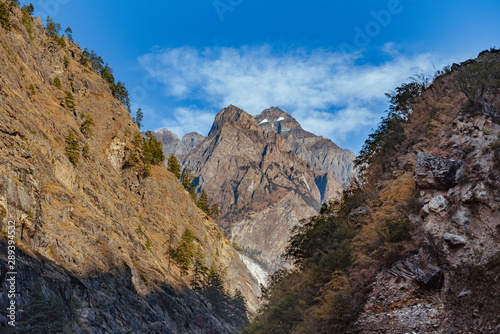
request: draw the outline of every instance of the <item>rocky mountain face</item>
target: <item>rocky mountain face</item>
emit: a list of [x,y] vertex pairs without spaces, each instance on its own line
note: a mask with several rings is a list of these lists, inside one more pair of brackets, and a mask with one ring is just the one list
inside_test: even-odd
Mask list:
[[[316,213],[324,200],[339,194],[342,189],[342,182],[331,173],[322,171],[302,159],[292,151],[285,137],[275,131],[270,131],[249,114],[234,106],[229,106],[218,113],[208,136],[184,157],[183,162],[184,167],[190,168],[197,177],[197,184],[208,192],[210,199],[220,205],[221,217],[218,221],[230,232],[231,240],[239,245],[252,257],[270,271],[276,270],[283,264],[280,256],[290,236],[290,230],[302,219]],[[297,133],[304,132],[297,123]]]
[[500,50],[483,51],[478,58],[445,68],[429,86],[427,81],[405,83],[394,92],[389,114],[368,141],[357,160],[360,172],[359,181],[348,188],[341,203],[329,205],[320,215],[310,218],[292,241],[290,253],[299,269],[276,276],[266,306],[251,326],[243,330],[244,334],[274,332],[305,334],[337,333],[498,333],[500,329],[499,309],[500,305],[500,114]]
[[162,143],[164,152],[167,157],[171,154],[173,154],[182,161],[185,155],[188,153],[202,141],[205,137],[202,135],[194,132],[185,134],[180,141],[179,137],[167,129],[162,129],[154,132],[155,137]]
[[[108,84],[89,64],[82,64],[82,50],[64,37],[65,47],[48,35],[39,18],[25,17],[23,25],[21,9],[14,5],[9,10],[10,31],[0,27],[0,217],[0,284],[2,291],[9,291],[7,239],[8,221],[16,221],[15,255],[17,324],[24,320],[38,283],[47,299],[56,300],[62,308],[59,315],[73,333],[236,333],[235,323],[214,311],[214,305],[189,288],[191,273],[179,281],[179,269],[174,263],[170,266],[166,253],[169,248],[168,230],[174,228],[174,247],[186,227],[193,231],[196,245],[200,246],[207,265],[213,263],[226,270],[225,285],[231,295],[237,288],[247,298],[249,310],[255,311],[258,302],[249,276],[238,255],[215,222],[198,209],[177,179],[162,166],[152,165],[148,174],[140,166],[125,165],[134,149],[139,130],[124,105],[113,96]],[[5,313],[10,301],[3,292],[0,298],[0,329],[4,330],[8,320]]]
[[349,150],[342,149],[330,140],[304,130],[301,126],[294,118],[277,107],[272,107],[255,116],[255,118],[260,126],[265,129],[275,131],[285,139],[288,146],[303,160],[308,162],[321,171],[325,172],[329,172],[335,177],[343,182],[348,182],[352,172],[352,162],[355,158],[355,154]]

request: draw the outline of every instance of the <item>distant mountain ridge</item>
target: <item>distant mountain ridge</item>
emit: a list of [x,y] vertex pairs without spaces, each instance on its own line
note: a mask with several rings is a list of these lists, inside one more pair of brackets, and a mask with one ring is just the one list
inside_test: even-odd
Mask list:
[[[156,137],[163,142],[165,154],[175,153],[185,168],[190,168],[196,177],[198,189],[202,188],[207,191],[211,200],[219,204],[221,213],[219,224],[229,232],[231,240],[237,243],[255,260],[271,272],[284,265],[280,256],[290,235],[290,230],[304,218],[316,214],[324,202],[339,196],[352,168],[350,162],[355,158],[351,151],[341,149],[331,141],[305,131],[293,117],[274,107],[266,110],[254,117],[236,106],[230,105],[217,114],[208,136],[186,153],[187,142],[186,137],[181,141],[177,136],[166,136],[169,130],[164,130]],[[192,145],[203,136],[195,134],[188,137],[196,139],[189,141]],[[328,161],[339,162],[334,166],[328,166]]]
[[182,157],[188,153],[205,138],[204,136],[195,132],[188,133],[183,136],[182,140],[175,134],[167,129],[162,129],[155,132],[155,136],[163,145],[164,152],[166,156],[171,154],[175,154],[178,158],[182,159]]
[[256,120],[263,129],[273,130],[285,138],[288,146],[301,158],[305,161],[310,163],[315,167],[324,172],[330,172],[344,182],[348,182],[350,176],[352,172],[352,162],[355,157],[354,153],[347,149],[342,149],[330,140],[314,134],[310,132],[303,130],[300,124],[290,115],[284,112],[279,107],[272,107],[265,110],[260,114],[255,116]]

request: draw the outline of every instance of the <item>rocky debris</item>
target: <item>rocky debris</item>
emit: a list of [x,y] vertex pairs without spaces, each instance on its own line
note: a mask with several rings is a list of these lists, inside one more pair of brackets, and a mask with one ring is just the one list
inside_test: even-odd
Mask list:
[[440,288],[444,280],[444,276],[441,268],[438,267],[431,264],[427,264],[422,267],[413,263],[411,260],[407,259],[406,261],[399,261],[392,265],[388,272],[392,275],[398,277],[403,277],[409,279],[413,279],[418,282],[432,288]]
[[355,218],[359,215],[365,215],[369,212],[368,211],[365,207],[361,206],[353,210],[353,212],[350,212],[348,216],[350,219],[355,220]]
[[448,233],[444,233],[443,235],[443,239],[449,243],[454,246],[462,246],[466,244],[466,242],[465,238],[462,237],[454,234]]
[[458,162],[452,159],[439,158],[425,152],[419,152],[416,159],[415,176],[415,180],[418,186],[423,188],[447,189],[456,185],[458,181],[457,173],[461,166],[461,162]]
[[458,295],[458,297],[464,297],[470,294],[472,292],[469,290],[465,291],[461,291]]
[[436,213],[438,213],[447,209],[447,204],[446,200],[443,195],[439,195],[435,197],[434,197],[429,201],[428,205],[428,209]]

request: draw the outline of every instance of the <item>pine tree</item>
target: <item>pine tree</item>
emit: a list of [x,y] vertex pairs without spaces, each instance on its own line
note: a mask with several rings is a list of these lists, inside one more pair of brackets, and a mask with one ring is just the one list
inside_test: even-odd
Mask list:
[[210,214],[211,218],[216,219],[219,217],[220,213],[219,207],[217,203],[214,203],[211,208],[210,210]]
[[222,316],[226,315],[225,309],[227,305],[228,299],[224,287],[224,278],[225,274],[223,268],[214,261],[211,265],[208,273],[207,280],[207,285],[204,291],[204,295],[210,303],[212,307],[217,315]]
[[196,196],[194,180],[191,169],[187,168],[186,168],[182,174],[181,178],[180,180],[185,189],[189,192],[194,202],[195,200],[196,202]]
[[237,290],[236,288],[234,296],[230,300],[230,313],[231,313],[230,317],[232,322],[239,328],[244,327],[248,322],[247,312],[246,299],[238,288]]
[[[88,57],[93,68],[100,73],[101,73],[104,67],[103,66],[104,63],[102,57],[97,55],[94,49],[89,53]],[[87,51],[87,49],[84,50]]]
[[80,146],[76,137],[73,133],[69,133],[65,140],[66,144],[67,144],[65,148],[66,154],[69,160],[75,165],[77,165],[79,161]]
[[120,81],[118,81],[113,87],[113,96],[114,96],[120,101],[124,104],[129,112],[131,111],[130,99],[126,88],[124,83]]
[[5,30],[10,31],[12,28],[9,18],[9,10],[7,6],[2,2],[0,2],[0,24]]
[[193,291],[201,292],[205,284],[205,276],[206,278],[208,268],[206,266],[203,252],[201,247],[202,246],[198,244],[193,256],[193,275],[191,281],[191,287]]
[[62,303],[56,296],[48,300],[43,292],[41,282],[36,282],[33,287],[33,289],[29,295],[29,304],[27,305],[27,309],[24,315],[24,321],[20,323],[21,332],[40,333],[62,333],[65,329],[65,321],[64,317],[65,311]]
[[168,238],[166,242],[168,243],[168,248],[166,253],[164,254],[168,255],[168,274],[170,274],[170,271],[172,256],[175,255],[175,250],[173,247],[174,240],[175,236],[175,229],[176,228],[172,227],[167,231]]
[[156,164],[158,165],[164,162],[165,158],[162,145],[156,138],[151,131],[147,131],[145,135],[145,139],[143,144],[144,162],[150,164]]
[[137,125],[140,130],[143,125],[142,123],[143,119],[143,113],[141,108],[138,108],[135,119],[134,117],[133,119],[134,121]]
[[194,254],[194,241],[195,237],[193,232],[188,228],[186,228],[183,233],[179,242],[179,244],[175,251],[172,255],[180,270],[180,281],[183,275],[187,275],[188,272],[192,264],[192,258]]
[[80,127],[80,131],[84,134],[84,136],[88,138],[92,136],[93,134],[93,128],[95,125],[94,119],[93,118],[91,114],[89,113],[84,116],[85,120],[82,123]]
[[72,31],[72,29],[68,26],[65,31],[65,32],[67,36],[69,41],[73,42]]
[[197,203],[197,206],[207,214],[210,214],[210,209],[208,197],[207,193],[205,189],[202,189],[202,190]]
[[181,175],[181,167],[178,161],[178,160],[174,154],[171,154],[168,159],[168,170],[176,176],[176,178],[180,179]]
[[113,73],[113,69],[109,67],[109,66],[106,62],[106,65],[101,69],[100,74],[101,72],[101,77],[107,82],[113,93],[114,93],[115,85],[115,81]]

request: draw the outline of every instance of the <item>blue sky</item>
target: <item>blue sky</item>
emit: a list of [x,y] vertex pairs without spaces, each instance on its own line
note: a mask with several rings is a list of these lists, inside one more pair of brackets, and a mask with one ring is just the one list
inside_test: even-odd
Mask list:
[[358,152],[367,136],[385,113],[387,102],[383,95],[415,74],[425,73],[430,75],[445,65],[475,57],[482,50],[500,46],[500,2],[496,0],[472,1],[457,0],[427,1],[408,0],[352,1],[313,0],[309,1],[215,0],[120,1],[34,0],[35,14],[44,18],[49,15],[64,28],[71,26],[75,40],[83,47],[95,50],[114,69],[115,79],[124,81],[131,97],[133,115],[140,106],[145,113],[145,128],[154,130],[165,127],[180,135],[193,131],[207,135],[216,112],[229,104],[234,104],[254,115],[271,106],[278,106],[295,117],[305,129],[331,139],[342,147]]

